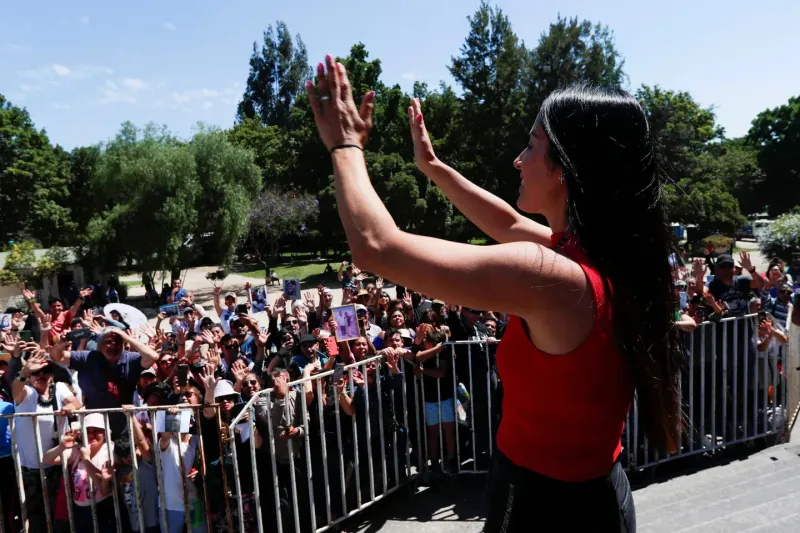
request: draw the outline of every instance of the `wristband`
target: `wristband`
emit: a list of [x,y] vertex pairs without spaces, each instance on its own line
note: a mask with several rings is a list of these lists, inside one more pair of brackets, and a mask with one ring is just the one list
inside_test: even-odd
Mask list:
[[341,145],[337,145],[330,149],[330,153],[333,154],[333,152],[340,149],[351,148],[356,148],[362,151],[363,153],[363,149],[361,146],[354,144],[343,144]]

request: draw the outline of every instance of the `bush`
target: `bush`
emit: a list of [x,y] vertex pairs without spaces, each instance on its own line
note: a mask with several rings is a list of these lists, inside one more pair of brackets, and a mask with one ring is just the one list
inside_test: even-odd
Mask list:
[[712,235],[704,238],[700,241],[704,245],[710,245],[714,248],[730,248],[734,242],[733,238],[722,235]]
[[759,237],[759,245],[762,253],[766,257],[779,257],[790,263],[793,251],[800,251],[800,214],[794,214],[790,213],[777,218],[774,222],[762,230]]

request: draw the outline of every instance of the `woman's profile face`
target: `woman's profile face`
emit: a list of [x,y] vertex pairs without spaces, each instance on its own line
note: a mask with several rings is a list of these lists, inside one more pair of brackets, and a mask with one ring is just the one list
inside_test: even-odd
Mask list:
[[521,183],[517,203],[517,207],[524,212],[531,213],[541,213],[546,215],[554,209],[562,209],[566,202],[566,186],[562,179],[562,169],[549,159],[550,144],[546,134],[538,118],[530,134],[528,143],[520,154],[514,161],[514,167],[520,171]]

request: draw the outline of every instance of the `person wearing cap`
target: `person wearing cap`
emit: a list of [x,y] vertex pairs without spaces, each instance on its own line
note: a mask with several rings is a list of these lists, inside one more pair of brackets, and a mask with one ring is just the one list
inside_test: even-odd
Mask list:
[[44,455],[43,463],[60,466],[64,452],[68,452],[66,462],[71,480],[74,522],[76,531],[93,531],[93,512],[91,507],[92,497],[89,484],[90,476],[94,484],[94,499],[99,531],[112,531],[116,523],[113,497],[113,480],[115,473],[113,466],[114,443],[106,444],[107,436],[104,417],[101,413],[91,413],[82,418],[88,440],[84,444],[81,430],[69,430],[62,436],[58,445],[48,450]]
[[784,330],[788,327],[789,309],[795,299],[794,294],[793,284],[784,282],[778,285],[777,290],[777,296],[774,298],[770,298],[765,301],[762,299],[763,310],[773,315],[777,320],[780,327]]
[[236,318],[236,314],[235,310],[237,302],[237,295],[233,292],[226,293],[224,297],[224,308],[220,300],[222,289],[222,287],[215,287],[213,291],[215,311],[220,318],[223,330],[226,333],[230,333],[229,323]]
[[[734,269],[735,265],[733,257],[729,254],[722,254],[718,256],[714,265],[714,278],[708,285],[709,291],[717,301],[726,303],[728,308],[729,316],[736,317],[746,316],[748,309],[749,297],[751,290],[759,294],[765,283],[763,278],[752,264],[748,252],[741,252],[740,259],[742,268],[748,271],[750,275],[734,276]],[[704,279],[705,271],[703,260],[696,260],[694,264],[695,277],[698,281]]]
[[328,361],[328,356],[319,350],[319,341],[313,334],[306,334],[300,337],[300,354],[293,357],[291,363],[296,365],[301,372],[306,365],[319,361],[320,366],[324,366]]
[[[140,373],[159,361],[159,353],[135,337],[115,328],[106,328],[100,331],[98,339],[98,349],[93,351],[71,351],[67,349],[67,343],[61,336],[52,347],[51,356],[53,361],[78,372],[78,381],[86,400],[87,409],[108,408],[118,408],[125,404],[131,404]],[[125,416],[121,414],[111,414],[111,434],[115,437],[126,428]],[[130,351],[125,349],[126,345],[130,346]]]
[[372,307],[367,307],[361,304],[356,304],[355,307],[360,329],[363,333],[365,333],[370,342],[374,342],[379,336],[382,331],[380,327],[371,322],[372,314]]
[[[47,450],[55,446],[66,418],[53,416],[57,412],[70,413],[80,408],[80,404],[65,383],[53,383],[53,364],[37,345],[18,342],[11,357],[19,359],[22,365],[12,384],[12,392],[16,413],[34,413],[41,414],[37,420],[42,449]],[[31,523],[31,531],[46,531],[44,503],[33,422],[32,417],[18,417],[15,422],[15,432],[19,453],[19,462],[22,472],[28,518]],[[45,468],[50,505],[52,511],[62,471],[58,468]],[[24,349],[31,355],[25,359],[20,356]]]
[[[200,419],[203,447],[207,469],[208,500],[210,505],[208,510],[211,517],[212,531],[228,531],[223,490],[235,490],[234,480],[227,476],[228,487],[224,487],[222,480],[219,439],[222,430],[228,435],[229,425],[233,420],[233,407],[241,401],[241,397],[234,389],[233,385],[229,380],[215,378],[213,374],[201,373],[200,379],[205,390],[203,405],[210,406],[217,404],[219,407],[204,407]],[[235,438],[232,444],[236,446],[239,472],[252,472],[254,467],[251,462],[250,445],[248,440],[243,441],[238,429],[234,429]],[[239,480],[241,485],[242,503],[244,509],[254,509],[254,493],[252,475],[242,475]],[[245,512],[244,523],[244,531],[251,532],[257,530],[255,512]],[[257,449],[261,447],[261,437],[266,438],[266,434],[262,434],[259,428],[259,435],[253,435]],[[234,532],[239,530],[238,519],[233,517]],[[241,422],[247,422],[247,413]],[[258,416],[254,422],[258,423]]]

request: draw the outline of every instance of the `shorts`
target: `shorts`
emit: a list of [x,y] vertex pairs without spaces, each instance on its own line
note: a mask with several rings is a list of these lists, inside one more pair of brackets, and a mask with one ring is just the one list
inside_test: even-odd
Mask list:
[[452,398],[438,402],[425,402],[425,417],[427,426],[439,425],[439,417],[440,405],[441,407],[441,423],[451,423],[455,422],[455,411],[454,400]]

